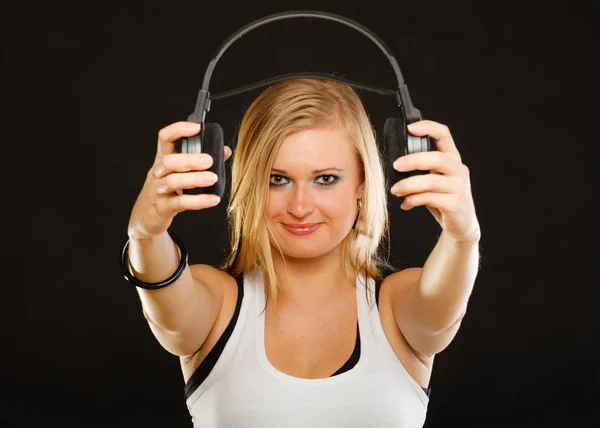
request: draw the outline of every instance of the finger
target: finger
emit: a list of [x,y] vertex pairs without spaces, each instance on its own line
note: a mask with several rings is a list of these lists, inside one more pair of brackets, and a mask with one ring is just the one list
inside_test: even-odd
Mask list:
[[175,192],[180,189],[190,189],[200,187],[209,187],[215,184],[218,180],[218,176],[214,172],[208,171],[203,171],[199,172],[175,173],[170,174],[159,180],[156,186],[156,193],[161,194],[167,194]]
[[161,129],[158,134],[157,154],[162,155],[173,153],[175,152],[175,141],[183,137],[190,137],[196,135],[200,130],[200,123],[181,121],[169,125]]
[[418,152],[403,156],[397,159],[393,164],[394,169],[398,171],[404,172],[416,170],[429,171],[434,171],[442,174],[462,176],[467,173],[466,166],[452,155],[439,151],[432,151],[430,152]]
[[426,175],[422,175],[410,177],[399,181],[392,186],[391,191],[392,194],[398,197],[411,194],[428,192],[445,193],[459,193],[462,187],[462,181],[459,177],[428,174]]
[[455,204],[456,206],[456,195],[448,193],[425,192],[406,196],[400,207],[404,210],[409,210],[415,207],[427,205],[427,206],[438,209],[445,212],[450,211]]
[[452,153],[460,157],[460,154],[456,146],[448,126],[431,120],[422,120],[408,125],[408,129],[411,134],[417,136],[423,136],[428,135],[434,139],[437,149],[440,151],[448,153]]
[[232,153],[232,149],[228,146],[225,146],[224,149],[224,159],[227,160],[231,157]]
[[221,200],[219,196],[212,194],[199,194],[197,195],[183,194],[181,195],[168,198],[165,202],[168,208],[172,212],[177,213],[188,210],[199,210],[217,206]]
[[211,167],[213,163],[213,159],[208,153],[171,153],[157,158],[156,162],[152,169],[153,176],[157,178],[161,178],[173,172],[183,172],[205,170]]

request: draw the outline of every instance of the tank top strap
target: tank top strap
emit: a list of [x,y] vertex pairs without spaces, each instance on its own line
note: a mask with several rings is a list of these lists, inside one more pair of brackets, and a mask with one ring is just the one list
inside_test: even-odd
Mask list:
[[376,296],[375,281],[370,278],[366,281],[363,276],[358,275],[356,282],[356,294],[358,321],[361,344],[361,357],[369,361],[371,358],[370,354],[376,346],[373,331],[372,311],[377,311],[376,302]]

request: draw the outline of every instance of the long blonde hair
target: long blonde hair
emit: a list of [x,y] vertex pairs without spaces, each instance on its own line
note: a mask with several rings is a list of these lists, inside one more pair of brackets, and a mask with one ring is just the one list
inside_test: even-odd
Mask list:
[[233,158],[231,193],[227,214],[231,237],[231,248],[223,267],[234,276],[257,268],[263,273],[266,296],[276,304],[279,288],[272,257],[268,226],[265,217],[265,207],[268,196],[271,170],[279,147],[288,135],[306,129],[327,126],[343,126],[355,150],[364,187],[355,230],[351,231],[342,243],[342,261],[344,270],[350,281],[354,282],[358,272],[362,272],[365,278],[381,279],[382,267],[388,266],[380,253],[380,245],[384,237],[389,235],[386,182],[375,133],[359,97],[350,86],[330,80],[305,78],[285,80],[266,89],[252,102],[242,119]]

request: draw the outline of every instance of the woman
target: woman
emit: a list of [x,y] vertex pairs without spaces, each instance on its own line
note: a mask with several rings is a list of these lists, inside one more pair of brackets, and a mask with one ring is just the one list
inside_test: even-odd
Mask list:
[[[387,226],[387,192],[382,164],[368,116],[355,92],[345,84],[317,79],[293,79],[268,88],[251,104],[241,123],[233,164],[231,196],[228,211],[232,239],[231,251],[224,266],[186,265],[177,280],[159,289],[138,288],[144,314],[154,335],[166,350],[180,357],[186,388],[186,402],[195,427],[215,427],[421,427],[425,420],[433,358],[451,343],[464,316],[478,269],[480,231],[470,190],[469,177],[447,127],[432,121],[417,122],[409,131],[415,135],[429,135],[436,140],[438,151],[410,154],[394,162],[398,171],[425,170],[433,172],[404,179],[392,186],[391,194],[405,197],[402,209],[425,205],[443,228],[439,240],[423,267],[414,267],[385,275],[389,270],[379,250]],[[170,277],[179,265],[182,242],[175,243],[167,229],[180,211],[206,209],[220,203],[214,195],[186,195],[181,190],[215,184],[210,155],[175,154],[174,141],[198,133],[198,125],[181,121],[159,131],[157,157],[132,211],[128,227],[130,272],[137,280],[152,284]],[[232,156],[228,146],[224,158]]]

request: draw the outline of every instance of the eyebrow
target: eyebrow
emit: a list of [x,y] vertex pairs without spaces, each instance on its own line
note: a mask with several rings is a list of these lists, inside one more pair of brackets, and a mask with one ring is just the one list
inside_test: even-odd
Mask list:
[[[343,170],[338,168],[332,167],[333,168],[328,168],[316,170],[313,171],[312,174],[320,174],[324,172],[332,171],[343,172]],[[273,168],[271,173],[275,173],[283,175],[288,175],[288,173],[284,170]]]

